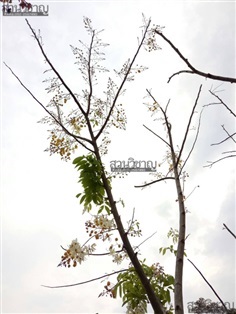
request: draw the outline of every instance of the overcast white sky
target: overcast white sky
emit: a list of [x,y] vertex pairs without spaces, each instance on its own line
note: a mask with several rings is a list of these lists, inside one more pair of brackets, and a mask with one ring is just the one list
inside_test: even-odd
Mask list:
[[[62,162],[57,155],[51,157],[44,151],[47,146],[47,126],[36,123],[46,114],[23,89],[2,62],[6,62],[39,99],[45,104],[48,99],[43,81],[46,77],[42,72],[47,68],[23,17],[1,17],[2,77],[1,125],[2,205],[2,313],[125,313],[121,299],[97,298],[105,285],[99,281],[87,285],[61,289],[45,289],[41,285],[60,285],[81,282],[120,268],[107,257],[91,258],[79,267],[71,269],[57,268],[62,252],[60,245],[66,246],[77,237],[82,243],[87,239],[83,224],[87,217],[81,215],[82,211],[75,196],[79,192],[78,175],[71,162]],[[83,15],[91,18],[95,29],[105,29],[102,39],[111,45],[106,49],[106,66],[110,68],[113,77],[113,69],[119,70],[128,57],[132,57],[137,47],[137,36],[141,37],[142,13],[151,18],[154,24],[165,26],[164,33],[198,69],[220,75],[235,76],[235,2],[195,1],[42,1],[33,3],[49,5],[49,17],[28,17],[33,28],[41,30],[45,49],[50,59],[75,92],[80,93],[80,80],[69,45],[78,45],[78,40],[89,41],[83,26]],[[234,148],[229,142],[221,146],[209,146],[225,138],[221,125],[225,126],[230,133],[235,132],[235,119],[221,106],[212,106],[204,109],[199,139],[194,152],[186,169],[190,176],[186,183],[186,196],[199,185],[186,203],[189,213],[187,217],[187,231],[190,235],[186,244],[187,255],[204,274],[224,301],[235,307],[235,240],[227,231],[222,229],[223,222],[235,232],[235,161],[230,159],[214,165],[211,169],[202,167],[209,161],[218,160],[222,152]],[[110,149],[105,161],[108,166],[111,159],[126,160],[131,156],[136,160],[147,159],[161,161],[166,151],[164,144],[141,126],[145,124],[157,132],[161,131],[160,123],[149,116],[143,103],[146,88],[151,89],[159,103],[164,105],[171,99],[169,116],[173,125],[175,145],[179,144],[200,84],[204,85],[197,112],[205,105],[215,100],[207,92],[212,86],[217,87],[221,83],[190,75],[177,76],[167,85],[168,77],[175,72],[186,68],[169,46],[160,38],[157,42],[163,49],[153,53],[142,51],[136,62],[150,68],[127,85],[127,91],[122,100],[126,110],[128,119],[127,130],[112,132]],[[139,248],[149,264],[160,262],[168,273],[174,274],[174,257],[168,254],[163,257],[158,254],[159,247],[168,245],[166,235],[170,227],[178,228],[178,213],[175,189],[172,182],[160,183],[143,190],[137,190],[133,186],[151,178],[148,174],[132,173],[124,179],[114,182],[114,193],[116,198],[121,197],[125,200],[126,208],[121,214],[125,221],[130,219],[134,206],[137,219],[141,222],[144,237],[134,243],[139,243],[154,232],[157,234]],[[202,297],[216,301],[215,296],[193,267],[185,260],[184,281],[185,305]],[[223,90],[219,95],[231,108],[235,108],[235,86],[225,83],[219,89]],[[106,85],[106,79],[100,81],[101,91]],[[191,132],[188,148],[195,133]],[[198,114],[193,122],[196,127]],[[78,150],[75,157],[81,154]]]

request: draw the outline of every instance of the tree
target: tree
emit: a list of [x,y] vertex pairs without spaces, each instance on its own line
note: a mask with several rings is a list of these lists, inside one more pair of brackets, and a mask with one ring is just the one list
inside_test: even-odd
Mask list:
[[[72,154],[79,146],[84,148],[87,153],[76,158],[73,163],[79,172],[79,180],[84,191],[76,194],[84,208],[84,212],[93,213],[97,210],[93,220],[88,221],[86,225],[89,235],[88,241],[82,245],[76,239],[71,242],[68,249],[64,249],[64,254],[59,265],[76,267],[90,255],[95,254],[96,244],[87,244],[93,238],[104,241],[111,239],[112,231],[118,230],[121,241],[114,250],[114,245],[109,247],[109,253],[117,264],[127,256],[131,262],[130,268],[121,271],[117,278],[118,282],[115,286],[111,286],[109,281],[104,288],[113,298],[119,290],[123,297],[123,304],[127,303],[131,311],[146,311],[146,306],[149,301],[156,313],[165,313],[164,306],[169,303],[170,293],[173,283],[172,276],[165,274],[160,265],[146,265],[144,261],[139,260],[137,251],[130,243],[129,236],[140,235],[138,222],[134,220],[134,214],[126,229],[117,207],[123,202],[115,200],[112,191],[112,181],[114,177],[105,169],[102,159],[107,152],[109,129],[113,126],[123,129],[126,121],[124,111],[118,100],[124,91],[125,82],[134,80],[134,75],[143,71],[145,67],[134,65],[140,50],[143,46],[150,50],[158,49],[155,39],[155,33],[157,28],[150,30],[150,21],[145,20],[143,34],[134,57],[125,62],[121,70],[115,73],[122,79],[118,86],[110,77],[104,99],[100,96],[95,96],[97,78],[96,74],[108,72],[100,63],[104,57],[100,49],[105,47],[98,37],[99,33],[92,28],[90,19],[84,18],[85,26],[91,39],[89,45],[83,44],[83,48],[71,47],[73,52],[77,59],[80,71],[86,85],[81,94],[74,94],[70,88],[55,68],[44,51],[41,40],[27,21],[34,37],[44,57],[55,76],[46,81],[50,85],[47,89],[49,93],[54,93],[47,107],[41,103],[12,71],[21,84],[49,115],[41,121],[52,126],[50,133],[50,145],[48,149],[50,154],[58,153],[63,160],[69,160]],[[168,165],[167,175],[162,175],[156,180],[142,186],[143,187],[161,181],[174,180],[176,185],[177,199],[179,210],[179,228],[177,236],[178,245],[176,250],[170,247],[170,251],[176,254],[175,285],[175,313],[183,313],[183,287],[182,283],[183,263],[185,252],[186,228],[186,209],[184,203],[185,199],[182,180],[184,182],[187,176],[184,168],[195,146],[200,125],[200,119],[196,137],[187,156],[183,159],[183,153],[192,120],[201,91],[200,85],[194,106],[191,111],[185,134],[180,149],[176,149],[173,141],[172,126],[167,115],[168,103],[165,108],[159,104],[149,89],[147,91],[151,104],[148,104],[148,109],[153,113],[161,113],[168,140],[165,139],[150,129],[146,128],[164,142],[168,150],[165,160]],[[67,104],[73,102],[77,107],[68,113]]]
[[[152,278],[158,277],[159,273],[155,274],[157,268],[153,266],[147,267],[138,258],[138,254],[132,246],[129,239],[131,233],[135,236],[135,222],[132,218],[129,227],[125,228],[118,210],[118,202],[113,197],[111,184],[112,178],[105,169],[102,160],[102,155],[107,153],[109,128],[113,126],[123,129],[125,125],[125,116],[122,105],[118,103],[118,99],[124,92],[124,86],[127,81],[133,81],[135,73],[141,73],[146,68],[134,64],[142,46],[151,47],[148,49],[158,49],[152,38],[153,34],[149,30],[150,20],[144,19],[143,34],[133,58],[125,62],[121,70],[116,72],[121,81],[118,86],[109,76],[105,95],[105,99],[95,96],[95,90],[99,73],[106,73],[107,69],[99,64],[104,58],[104,53],[99,50],[107,46],[99,38],[100,31],[96,31],[92,26],[90,19],[84,18],[85,27],[91,39],[89,44],[82,44],[83,49],[71,46],[72,51],[77,60],[85,85],[81,95],[73,93],[69,86],[54,67],[43,49],[41,38],[35,32],[27,20],[26,21],[48,65],[55,76],[46,81],[49,85],[47,91],[54,94],[46,108],[10,69],[21,84],[49,115],[41,121],[52,125],[50,132],[50,145],[49,149],[50,154],[58,153],[63,160],[69,160],[72,154],[80,144],[88,153],[77,158],[73,162],[80,173],[80,179],[84,192],[77,195],[84,207],[84,212],[91,212],[95,205],[99,208],[93,221],[87,223],[87,227],[96,229],[96,235],[91,234],[91,238],[106,240],[110,239],[112,230],[117,229],[122,242],[119,252],[115,251],[110,245],[109,254],[113,256],[114,261],[118,262],[127,257],[131,260],[132,266],[129,272],[135,271],[145,291],[145,295],[140,297],[147,295],[148,299],[156,313],[165,313],[160,297],[165,304],[168,300],[162,295],[158,296],[152,285]],[[80,245],[77,240],[73,240],[71,244],[62,257],[60,265],[69,266],[72,261],[74,267],[95,251],[96,244],[88,245]],[[67,116],[63,111],[69,102],[74,102],[76,108],[70,111]],[[167,275],[169,279],[167,286],[172,285],[172,277]],[[159,276],[161,280],[166,280],[166,276]]]
[[[226,311],[224,307],[220,304],[218,302],[214,302],[209,299],[199,298],[198,300],[192,303],[189,303],[188,308],[189,313],[226,313]],[[233,308],[229,308],[227,311],[227,313],[235,313],[235,309]]]

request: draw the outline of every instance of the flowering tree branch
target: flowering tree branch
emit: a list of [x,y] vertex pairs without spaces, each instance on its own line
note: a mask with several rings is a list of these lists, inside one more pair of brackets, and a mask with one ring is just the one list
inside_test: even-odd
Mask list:
[[[165,314],[165,309],[162,303],[169,301],[169,296],[167,300],[164,294],[159,296],[150,279],[153,274],[152,268],[149,268],[140,261],[135,250],[130,241],[129,236],[131,232],[134,233],[133,226],[129,225],[127,231],[122,221],[112,191],[111,180],[106,171],[102,161],[102,153],[101,146],[98,142],[98,138],[105,133],[107,134],[107,129],[112,125],[111,116],[114,118],[115,122],[125,124],[125,119],[121,118],[121,110],[116,109],[117,100],[123,91],[124,84],[128,81],[133,79],[132,73],[134,64],[140,51],[141,47],[145,45],[145,40],[149,31],[150,20],[145,21],[144,29],[140,43],[131,61],[126,62],[122,69],[119,73],[122,79],[118,88],[109,77],[109,86],[106,94],[108,99],[104,100],[95,97],[93,86],[97,60],[102,61],[102,53],[98,52],[102,45],[97,38],[98,33],[91,27],[91,22],[88,18],[84,18],[85,27],[91,37],[90,45],[85,47],[86,53],[86,57],[84,57],[82,50],[77,48],[72,47],[73,52],[79,59],[79,68],[88,86],[88,90],[82,90],[82,97],[77,95],[73,92],[49,59],[43,47],[40,39],[28,21],[26,21],[41,52],[56,77],[50,80],[51,83],[47,90],[56,94],[47,105],[55,108],[56,113],[52,112],[40,102],[37,99],[21,81],[14,75],[21,84],[48,114],[51,120],[46,119],[45,121],[60,127],[60,134],[64,132],[69,137],[76,141],[85,142],[91,145],[90,154],[77,157],[73,162],[80,174],[79,181],[82,185],[84,192],[77,195],[80,200],[80,204],[84,204],[84,211],[90,212],[92,209],[92,205],[99,206],[97,215],[95,215],[94,220],[87,225],[87,233],[91,228],[89,241],[92,235],[97,239],[105,240],[110,238],[110,234],[111,230],[117,229],[122,243],[122,249],[116,251],[111,244],[109,251],[115,262],[120,262],[125,256],[130,259],[132,266],[128,271],[135,271],[135,277],[139,282],[144,292],[142,302],[151,303],[155,314]],[[70,267],[71,265],[75,267],[83,262],[87,256],[96,254],[96,243],[82,245],[75,239],[71,243],[62,256],[60,266]],[[58,128],[52,134],[51,144],[50,148],[52,153],[59,152],[62,158],[66,160],[70,159],[68,143],[63,135],[61,138],[57,136]],[[64,114],[65,108],[64,104],[71,99],[78,109],[71,112],[67,118]],[[69,287],[89,282],[103,278],[108,275],[106,275],[81,283],[63,286],[56,286],[50,288]],[[86,137],[80,134],[82,128],[86,128]],[[76,134],[68,130],[65,125],[70,126]],[[161,283],[159,278],[155,283],[155,287],[158,288],[157,283]],[[123,256],[118,256],[118,252],[123,252]],[[172,285],[172,279],[169,275],[170,285]],[[101,213],[106,210],[106,215]],[[133,217],[131,223],[134,224]],[[142,71],[142,67],[138,73]]]

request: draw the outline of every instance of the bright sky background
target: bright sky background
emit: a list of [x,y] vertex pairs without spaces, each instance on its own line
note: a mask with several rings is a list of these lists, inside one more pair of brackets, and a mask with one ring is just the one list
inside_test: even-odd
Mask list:
[[[85,285],[70,288],[52,289],[44,288],[40,285],[64,285],[83,281],[120,269],[108,257],[90,258],[82,265],[71,269],[57,267],[63,252],[59,245],[67,246],[76,237],[82,244],[86,239],[84,223],[88,217],[81,215],[82,211],[75,196],[79,192],[78,175],[71,162],[64,163],[58,156],[50,156],[44,151],[47,146],[47,126],[36,123],[46,114],[19,84],[2,62],[6,62],[38,98],[46,105],[48,98],[42,81],[47,77],[42,73],[46,68],[41,54],[23,17],[1,17],[2,77],[1,127],[2,203],[2,313],[125,313],[120,299],[97,298],[105,285],[99,281]],[[132,58],[137,47],[137,37],[141,37],[142,13],[151,18],[153,24],[165,26],[164,33],[197,68],[204,71],[227,76],[235,76],[235,3],[231,1],[81,1],[32,1],[32,3],[49,5],[49,17],[28,17],[33,29],[40,29],[47,55],[75,92],[80,92],[80,74],[77,70],[69,45],[78,46],[78,39],[88,42],[88,37],[83,25],[83,15],[91,18],[95,29],[106,29],[101,35],[102,40],[110,45],[106,50],[106,65],[111,71],[109,75],[114,76],[113,69],[119,70],[128,58]],[[224,139],[226,135],[222,129],[223,124],[230,133],[234,132],[235,120],[222,106],[211,106],[204,109],[199,138],[194,152],[186,168],[190,176],[184,189],[187,196],[198,184],[199,186],[187,201],[187,231],[190,235],[186,243],[187,255],[203,273],[224,301],[232,306],[235,301],[235,240],[227,231],[222,229],[224,222],[235,233],[235,160],[229,159],[216,164],[210,169],[202,166],[221,157],[221,152],[234,149],[230,142],[220,146],[210,146]],[[168,77],[175,72],[186,68],[179,58],[162,39],[158,37],[158,43],[163,49],[152,53],[142,50],[137,60],[138,64],[150,67],[147,71],[138,75],[134,81],[126,85],[127,91],[122,100],[128,117],[127,131],[112,131],[110,149],[105,161],[108,167],[111,160],[145,159],[161,161],[166,151],[165,145],[144,128],[143,123],[157,132],[163,132],[160,121],[153,121],[143,104],[146,88],[151,89],[158,102],[164,106],[171,99],[169,117],[173,126],[175,145],[181,144],[188,116],[194,103],[200,83],[203,87],[197,110],[199,114],[204,105],[216,100],[207,92],[211,87],[215,88],[222,83],[190,75],[177,76],[167,85]],[[148,174],[132,173],[124,179],[114,182],[114,194],[116,199],[122,196],[127,207],[120,213],[125,221],[131,218],[133,208],[143,231],[143,238],[135,240],[136,245],[154,233],[158,232],[140,247],[142,258],[146,257],[148,265],[159,261],[168,273],[174,274],[174,257],[168,253],[163,257],[158,252],[160,247],[169,245],[166,235],[170,227],[178,228],[178,212],[174,182],[160,183],[140,191],[133,186],[151,178]],[[217,301],[213,293],[189,262],[185,260],[184,277],[184,289],[185,305],[202,297]],[[223,90],[219,95],[231,109],[235,108],[235,87],[229,83],[224,83],[218,89]],[[196,132],[191,130],[188,146],[189,148]],[[99,83],[102,91],[106,85],[106,78]],[[198,117],[196,113],[193,126],[197,125]],[[110,277],[111,282],[115,282],[115,277]],[[75,157],[81,154],[78,150]]]

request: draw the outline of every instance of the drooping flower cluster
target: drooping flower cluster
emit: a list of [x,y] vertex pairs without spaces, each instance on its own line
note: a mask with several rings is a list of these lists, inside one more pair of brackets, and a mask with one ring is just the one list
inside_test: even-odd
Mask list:
[[116,229],[116,225],[114,221],[114,219],[110,219],[109,220],[108,215],[102,215],[96,215],[93,220],[90,220],[85,223],[86,227],[86,232],[90,234],[89,235],[90,237],[94,236],[96,240],[101,239],[104,241],[108,239],[110,239],[111,234],[110,231]]
[[81,264],[83,260],[84,262],[87,255],[88,256],[89,255],[96,250],[96,245],[94,242],[92,245],[82,246],[78,243],[77,239],[74,239],[69,246],[68,250],[66,250],[64,254],[61,258],[61,261],[59,265],[58,266],[72,267],[71,266],[71,262],[73,263],[73,267],[77,267],[77,263]]
[[117,244],[117,250],[116,250],[114,245],[112,245],[109,247],[109,251],[110,255],[114,258],[113,259],[112,261],[118,265],[121,264],[124,259],[128,257],[125,251],[121,249],[121,245],[119,244]]

